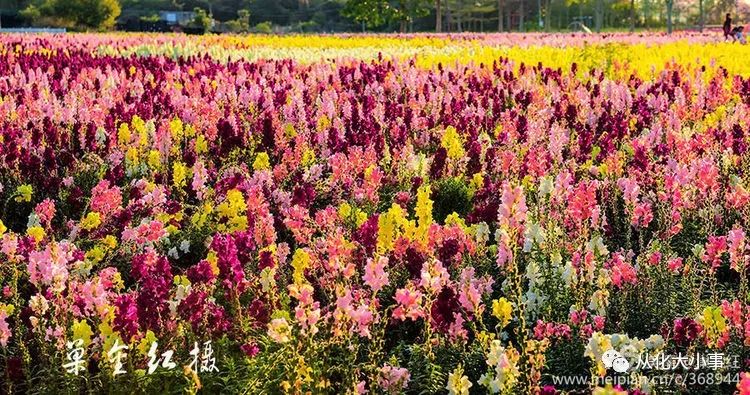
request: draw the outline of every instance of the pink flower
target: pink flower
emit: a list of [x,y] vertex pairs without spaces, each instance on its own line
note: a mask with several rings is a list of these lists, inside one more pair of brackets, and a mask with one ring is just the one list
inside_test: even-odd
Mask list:
[[41,251],[32,251],[29,255],[27,268],[30,280],[34,285],[41,286],[50,286],[54,292],[61,292],[65,289],[68,276],[68,269],[67,264],[75,259],[73,253],[75,247],[65,241],[58,243],[51,243],[46,246],[45,250]]
[[374,316],[368,305],[363,303],[359,305],[357,309],[350,312],[350,317],[352,321],[356,324],[354,331],[361,336],[369,338],[371,336],[369,328],[370,324],[374,321]]
[[680,257],[675,257],[670,259],[667,263],[668,270],[674,274],[678,274],[681,270],[683,266],[683,259]]
[[108,217],[121,207],[122,203],[122,196],[119,187],[115,186],[110,188],[110,182],[107,180],[102,180],[91,190],[91,197],[90,206],[91,210],[99,213],[106,218]]
[[609,268],[611,272],[612,283],[619,289],[624,283],[635,284],[637,281],[636,269],[628,262],[626,262],[624,257],[620,253],[616,253],[608,263]]
[[579,226],[585,221],[589,219],[596,220],[598,215],[598,209],[596,197],[597,184],[596,181],[584,182],[579,183],[570,194],[568,204],[567,212],[571,219]]
[[623,197],[626,203],[634,206],[637,202],[640,191],[640,187],[636,181],[630,178],[622,178],[617,181],[617,184],[620,188],[623,193]]
[[380,256],[375,260],[369,258],[365,268],[365,273],[362,278],[365,283],[372,289],[374,294],[375,294],[385,286],[389,285],[388,273],[385,272],[385,268],[388,264],[388,258]]
[[483,278],[475,278],[475,269],[469,266],[463,269],[460,275],[460,286],[459,301],[464,309],[471,313],[481,309],[481,301],[484,293],[491,293],[492,289],[493,280],[490,276],[486,276]]
[[35,207],[34,212],[38,217],[40,222],[46,226],[48,226],[53,218],[55,214],[55,202],[49,199],[45,199]]
[[658,251],[654,251],[656,252],[651,253],[648,260],[650,265],[654,266],[658,265],[661,260],[662,256],[662,254]]
[[423,265],[421,272],[421,277],[420,286],[431,293],[436,294],[450,281],[450,277],[446,269],[439,260],[435,259],[434,260],[425,262]]
[[410,379],[410,375],[407,369],[393,366],[386,364],[380,369],[378,380],[378,384],[385,393],[392,394],[397,394],[403,392],[403,389],[407,388]]
[[398,305],[392,314],[394,318],[403,321],[408,318],[415,321],[419,318],[424,316],[424,312],[421,306],[423,295],[420,291],[403,288],[397,290],[394,297]]
[[653,215],[651,207],[651,204],[647,202],[638,203],[633,211],[631,222],[632,225],[638,227],[646,228],[653,219]]
[[6,320],[8,317],[7,310],[0,308],[0,346],[5,347],[7,346],[9,340],[12,335],[8,322]]
[[743,325],[744,321],[744,308],[742,304],[739,300],[734,300],[731,304],[728,300],[723,300],[721,304],[721,308],[722,314],[729,322],[733,326],[741,329]]
[[601,331],[605,328],[604,327],[606,321],[606,318],[602,316],[596,315],[593,317],[594,329],[597,331]]
[[498,221],[500,227],[505,227],[510,230],[514,229],[519,233],[523,231],[527,213],[526,201],[524,192],[522,186],[513,187],[507,182],[503,184],[503,188],[500,206],[498,210]]
[[744,372],[740,374],[741,379],[740,380],[737,384],[737,388],[739,392],[739,395],[750,395],[750,373],[748,373]]
[[746,242],[745,244],[746,234],[742,228],[737,227],[728,232],[727,239],[729,243],[728,250],[730,258],[730,267],[738,272],[742,273],[747,265],[750,258],[746,254]]
[[711,269],[712,271],[719,267],[721,261],[721,257],[723,253],[727,251],[727,240],[726,236],[709,236],[707,244],[706,243],[705,253],[702,258],[703,262],[711,265]]
[[160,221],[156,220],[148,221],[144,220],[141,224],[134,228],[126,227],[122,234],[122,241],[131,241],[139,245],[149,243],[154,243],[167,236],[167,232],[164,228],[164,224]]
[[247,356],[251,358],[256,356],[260,351],[259,346],[255,343],[246,343],[241,346],[240,347],[241,351]]
[[205,184],[208,178],[208,173],[206,168],[202,161],[197,161],[193,167],[193,178],[191,184],[192,189],[196,192],[196,197],[203,200],[206,189]]

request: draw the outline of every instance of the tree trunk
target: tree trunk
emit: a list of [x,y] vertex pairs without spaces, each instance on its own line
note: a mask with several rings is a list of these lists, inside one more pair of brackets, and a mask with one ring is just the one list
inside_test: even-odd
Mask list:
[[497,4],[498,10],[498,32],[503,32],[504,28],[503,23],[503,16],[504,0],[498,0]]
[[635,0],[630,0],[630,17],[629,15],[630,23],[630,29],[629,29],[631,33],[634,32],[635,28]]
[[519,9],[519,29],[520,33],[525,31],[524,22],[524,17],[525,9],[524,11],[525,0],[520,0]]
[[703,0],[699,0],[699,32],[703,32],[705,20],[704,17],[704,9]]
[[436,0],[436,20],[435,31],[439,34],[442,30],[442,25],[441,0]]
[[509,11],[505,13],[507,30],[509,31],[512,30],[512,13],[513,12]]
[[544,21],[545,19],[544,28],[545,32],[549,32],[551,30],[551,26],[552,2],[551,0],[546,0],[545,3],[545,10]]
[[537,23],[540,29],[543,27],[542,14],[542,0],[537,0],[537,12],[538,10],[537,17]]
[[596,0],[595,7],[595,29],[598,34],[601,30],[602,26],[603,12],[603,0]]
[[673,0],[666,0],[667,12],[667,33],[671,35],[673,27],[672,24],[672,16]]

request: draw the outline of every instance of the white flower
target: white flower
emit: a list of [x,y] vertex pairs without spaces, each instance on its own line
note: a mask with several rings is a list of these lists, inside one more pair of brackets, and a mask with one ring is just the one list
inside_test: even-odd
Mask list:
[[490,233],[489,225],[484,222],[481,222],[474,225],[476,233],[476,240],[478,244],[486,244],[489,239]]
[[554,187],[552,177],[550,176],[546,176],[541,178],[539,188],[539,193],[541,196],[545,196],[549,195],[552,191]]
[[449,374],[448,381],[446,387],[450,395],[469,395],[469,390],[472,386],[472,384],[468,377],[464,375],[463,367],[460,364],[453,372]]
[[273,340],[279,343],[285,343],[290,340],[291,332],[291,328],[285,318],[276,318],[271,321],[268,325],[268,330],[267,335]]

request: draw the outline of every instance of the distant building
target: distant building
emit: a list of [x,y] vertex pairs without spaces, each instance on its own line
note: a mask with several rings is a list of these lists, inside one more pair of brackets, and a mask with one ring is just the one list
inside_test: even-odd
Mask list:
[[191,11],[160,11],[159,14],[160,20],[164,21],[169,25],[179,25],[183,26],[189,24],[195,17],[195,13]]

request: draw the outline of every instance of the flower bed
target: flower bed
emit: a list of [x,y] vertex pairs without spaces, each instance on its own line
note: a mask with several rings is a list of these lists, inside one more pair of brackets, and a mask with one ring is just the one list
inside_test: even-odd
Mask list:
[[[712,389],[718,392],[750,391],[750,312],[748,286],[750,199],[750,67],[730,57],[747,55],[746,47],[715,42],[711,36],[695,34],[676,38],[618,35],[582,42],[582,36],[506,35],[319,37],[325,45],[301,45],[296,38],[267,38],[252,46],[251,38],[136,35],[0,36],[0,245],[0,383],[6,392],[179,392],[203,390],[207,393],[554,393],[576,389],[606,393]],[[660,368],[648,361],[659,356],[684,362]]]

